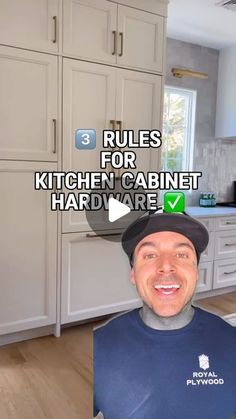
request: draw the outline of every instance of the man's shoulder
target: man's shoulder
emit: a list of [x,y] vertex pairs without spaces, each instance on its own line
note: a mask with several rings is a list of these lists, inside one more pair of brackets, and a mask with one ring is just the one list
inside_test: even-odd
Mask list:
[[227,331],[236,337],[236,328],[230,324],[223,318],[218,315],[201,308],[197,307],[194,308],[198,311],[199,315],[200,313],[201,318],[204,323],[212,328],[221,329]]
[[130,326],[130,322],[137,316],[137,309],[136,309],[123,313],[115,315],[104,324],[94,329],[94,335],[95,339],[100,337],[110,336],[108,335],[113,336],[122,331],[124,332]]

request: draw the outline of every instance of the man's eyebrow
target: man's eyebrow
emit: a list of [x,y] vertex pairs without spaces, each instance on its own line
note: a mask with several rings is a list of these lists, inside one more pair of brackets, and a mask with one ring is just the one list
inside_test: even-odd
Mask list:
[[150,241],[147,241],[143,242],[140,246],[139,248],[138,246],[137,253],[139,252],[141,248],[148,246],[157,247],[155,242]]
[[[154,247],[158,247],[158,244],[154,242],[150,241],[146,241],[144,242],[143,242],[137,250],[137,254],[143,247],[149,246]],[[194,251],[195,251],[195,250],[194,246],[189,243],[183,242],[179,242],[181,243],[177,243],[173,246],[176,248],[182,247],[186,247]]]
[[175,248],[182,247],[187,247],[194,251],[195,250],[194,246],[188,243],[184,242],[180,243],[178,243],[174,246]]

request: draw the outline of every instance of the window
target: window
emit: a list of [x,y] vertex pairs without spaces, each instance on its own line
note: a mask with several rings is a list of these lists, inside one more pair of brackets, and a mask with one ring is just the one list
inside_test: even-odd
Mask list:
[[196,100],[196,91],[173,87],[166,86],[164,96],[164,113],[163,117],[162,148],[162,162],[161,160],[162,171],[192,171],[194,139],[195,116]]

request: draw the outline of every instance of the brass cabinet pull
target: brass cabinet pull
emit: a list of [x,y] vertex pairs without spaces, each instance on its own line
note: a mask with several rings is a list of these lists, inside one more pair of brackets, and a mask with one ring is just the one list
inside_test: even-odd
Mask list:
[[113,132],[115,129],[116,121],[114,120],[110,120],[110,122]]
[[121,50],[119,54],[119,56],[122,56],[123,54],[123,40],[124,36],[123,38],[123,32],[119,32],[120,37],[121,41]]
[[52,42],[55,43],[57,42],[57,16],[53,16],[54,26],[54,38]]
[[232,222],[228,221],[225,223],[228,225],[236,225],[236,222]]
[[88,238],[97,238],[111,236],[121,236],[122,234],[122,232],[119,232],[115,233],[103,233],[98,235],[94,233],[95,234],[91,233],[87,233],[86,236]]
[[56,119],[51,120],[53,121],[53,134],[54,132],[53,137],[53,151],[52,151],[55,155],[56,151],[56,140],[57,134],[56,130],[57,132],[56,127]]
[[116,31],[112,31],[113,37],[113,50],[112,55],[115,55],[117,52],[117,33]]
[[225,246],[236,246],[236,243],[225,243]]
[[116,121],[116,122],[118,126],[118,128],[121,132],[122,130],[122,122],[123,121],[120,120]]
[[224,272],[225,275],[236,273],[236,270],[235,270],[231,272]]

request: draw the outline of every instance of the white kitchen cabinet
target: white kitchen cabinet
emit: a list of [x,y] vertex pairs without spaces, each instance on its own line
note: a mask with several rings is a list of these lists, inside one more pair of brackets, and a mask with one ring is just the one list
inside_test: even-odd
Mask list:
[[142,70],[149,70],[149,71],[162,73],[163,69],[164,49],[165,44],[164,39],[164,18],[151,13],[120,5],[118,5],[118,31],[117,54],[117,64],[118,64],[124,67],[135,68]]
[[131,283],[129,279],[130,266],[127,257],[121,247],[120,243],[111,242],[99,237],[95,236],[91,233],[75,233],[71,234],[63,234],[62,241],[62,283],[61,318],[62,324],[74,321],[81,320],[130,309],[136,307],[141,306],[141,302],[136,292],[136,288]]
[[219,231],[215,233],[215,257],[216,259],[229,258],[236,257],[236,229],[232,229],[231,231]]
[[66,0],[63,4],[63,51],[64,55],[74,56],[81,59],[96,61],[147,71],[162,73],[163,69],[164,39],[164,17],[141,10],[117,4],[111,1],[103,0],[96,2],[92,0]]
[[63,3],[63,53],[66,55],[70,55],[89,60],[115,64],[116,60],[116,56],[114,52],[114,45],[116,33],[116,26],[117,4],[111,2],[106,0],[100,0],[95,2],[94,0],[65,0]]
[[0,46],[0,89],[1,93],[0,98],[0,159],[55,161],[57,160],[57,124],[58,120],[57,99],[57,57],[47,54],[38,53],[21,49]]
[[[160,128],[162,95],[162,77],[155,75],[128,70],[116,69],[112,67],[68,59],[63,59],[63,72],[64,76],[63,87],[63,171],[100,171],[100,153],[102,149],[102,134],[104,129],[112,129],[111,120],[116,121],[116,129],[134,129],[136,137],[139,129],[156,129]],[[160,155],[159,149],[135,149],[137,170],[146,172],[152,169],[158,171]],[[84,212],[71,210],[63,213],[63,232],[87,231],[89,229]],[[78,150],[75,145],[75,130],[92,128],[96,130],[96,150]],[[90,95],[92,90],[94,94]]]
[[0,0],[0,40],[1,44],[23,48],[52,52],[58,51],[59,7],[59,1],[57,0],[6,0]]
[[213,285],[214,289],[216,289],[224,287],[236,285],[236,258],[231,258],[233,259],[228,259],[218,260],[214,262],[214,268]]
[[0,335],[56,323],[56,286],[57,264],[57,213],[50,211],[50,191],[34,191],[34,171],[45,171],[56,170],[56,164],[23,162],[12,162],[0,161],[0,193],[1,197],[0,220],[1,227],[0,246]]
[[201,292],[208,291],[212,289],[212,262],[204,262],[199,264],[199,277],[197,282],[196,291],[197,292]]

